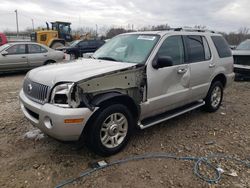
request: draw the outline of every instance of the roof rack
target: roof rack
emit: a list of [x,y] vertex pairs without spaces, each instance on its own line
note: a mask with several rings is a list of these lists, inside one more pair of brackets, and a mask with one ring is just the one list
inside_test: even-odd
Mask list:
[[203,29],[188,28],[184,28],[180,27],[181,28],[171,28],[170,30],[178,31],[182,31],[195,32],[204,32],[217,33],[215,31]]

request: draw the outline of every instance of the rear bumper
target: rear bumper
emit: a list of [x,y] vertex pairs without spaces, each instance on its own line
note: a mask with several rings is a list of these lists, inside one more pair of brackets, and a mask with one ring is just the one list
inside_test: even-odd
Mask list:
[[239,75],[250,77],[250,66],[244,65],[239,65],[235,64],[234,67],[234,72],[237,74],[241,74]]
[[[19,95],[21,108],[24,114],[29,121],[36,127],[37,127],[45,133],[54,138],[64,141],[76,141],[79,139],[87,121],[94,112],[93,112],[87,108],[78,108],[74,109],[70,108],[64,108],[58,107],[54,105],[46,103],[47,104],[42,105],[32,101],[25,96],[25,95],[22,89]],[[65,119],[83,119],[82,123],[65,123]]]
[[232,74],[227,74],[226,76],[227,82],[226,83],[226,87],[230,86],[234,81],[235,77],[235,73],[230,73]]

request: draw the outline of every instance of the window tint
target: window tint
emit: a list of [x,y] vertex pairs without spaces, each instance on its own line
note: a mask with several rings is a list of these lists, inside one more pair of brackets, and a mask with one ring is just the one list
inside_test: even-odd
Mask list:
[[79,47],[87,47],[88,45],[88,41],[83,41],[79,43]]
[[205,60],[207,60],[211,59],[211,51],[207,41],[205,37],[202,37],[204,48],[205,56]]
[[28,47],[28,52],[31,53],[46,53],[47,51],[48,50],[44,48],[39,45],[33,44],[29,44]]
[[184,63],[184,50],[182,38],[181,36],[170,36],[164,41],[158,52],[158,57],[161,56],[168,56],[172,58],[174,65],[178,65]]
[[48,50],[41,46],[41,53],[45,53],[49,51]]
[[17,44],[19,45],[15,45],[9,48],[7,51],[9,55],[14,54],[25,54],[25,44]]
[[231,57],[232,55],[232,53],[226,40],[221,36],[213,36],[211,37],[213,41],[218,52],[220,58]]
[[92,47],[97,46],[97,41],[92,40],[94,41],[89,41],[89,46]]
[[29,44],[28,47],[28,52],[31,53],[42,53],[42,49],[41,46],[33,44]]
[[203,45],[203,41],[201,36],[187,36],[186,38],[188,46],[188,58],[189,62],[195,62],[204,61],[205,59],[205,51]]

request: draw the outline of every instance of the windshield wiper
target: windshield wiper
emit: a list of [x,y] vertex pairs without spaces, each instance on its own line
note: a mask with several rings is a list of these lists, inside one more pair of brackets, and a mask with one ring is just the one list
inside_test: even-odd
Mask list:
[[117,61],[117,60],[111,57],[98,57],[97,59],[105,60],[112,61]]

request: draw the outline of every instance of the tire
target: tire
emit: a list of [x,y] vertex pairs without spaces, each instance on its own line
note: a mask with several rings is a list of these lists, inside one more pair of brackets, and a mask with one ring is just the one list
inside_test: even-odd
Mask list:
[[71,53],[70,56],[70,60],[72,60],[77,59],[76,55],[73,53]]
[[205,110],[208,112],[214,112],[218,110],[221,105],[223,98],[223,91],[224,89],[222,83],[219,81],[214,81],[211,86],[205,99]]
[[[133,117],[127,107],[121,104],[113,104],[100,110],[95,117],[96,117],[91,123],[89,131],[87,133],[88,136],[86,141],[89,148],[97,154],[101,156],[108,156],[113,155],[117,153],[123,149],[127,144],[132,134],[135,122]],[[119,120],[121,123],[119,124]]]
[[56,63],[56,61],[50,60],[47,61],[43,64],[45,65],[49,65],[55,63]]
[[51,46],[52,49],[56,49],[61,47],[65,47],[63,46],[65,45],[60,42],[54,42]]

